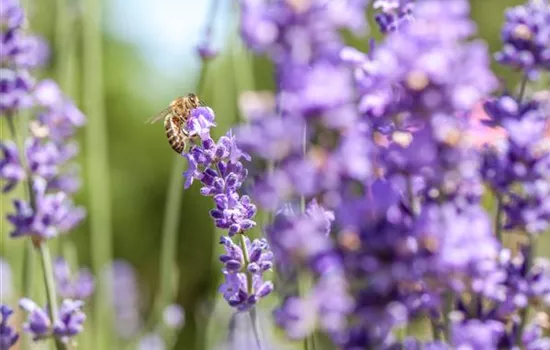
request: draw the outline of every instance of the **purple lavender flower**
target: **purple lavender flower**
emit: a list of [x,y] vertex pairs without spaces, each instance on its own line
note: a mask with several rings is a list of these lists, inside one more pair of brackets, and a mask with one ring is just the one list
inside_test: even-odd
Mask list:
[[483,154],[482,175],[489,183],[494,191],[498,192],[504,199],[504,208],[506,215],[505,229],[521,229],[533,234],[545,231],[550,226],[550,188],[548,184],[550,180],[550,140],[545,134],[546,115],[544,108],[539,101],[526,101],[520,104],[517,100],[508,95],[504,95],[484,103],[485,109],[492,118],[488,123],[492,126],[501,126],[506,130],[508,137],[495,147],[486,147]]
[[[224,247],[227,253],[220,256],[220,260],[224,265],[223,273],[226,281],[220,286],[219,290],[230,305],[241,311],[247,310],[254,306],[259,300],[270,294],[273,290],[273,283],[269,281],[264,281],[262,277],[263,273],[271,269],[272,265],[272,253],[268,250],[269,246],[265,240],[255,240],[251,242],[246,236],[244,240],[249,257],[248,264],[245,265],[243,250],[228,237],[222,236],[220,242]],[[249,287],[249,281],[247,278],[247,274],[251,276],[250,280],[252,284]]]
[[75,227],[84,217],[84,210],[79,207],[74,207],[72,203],[64,192],[53,193],[49,194],[45,192],[46,188],[46,181],[40,178],[36,178],[33,184],[33,190],[35,194],[34,209],[28,202],[17,199],[14,199],[15,213],[8,215],[8,221],[14,225],[14,229],[11,234],[12,237],[18,237],[27,235],[34,236],[41,239],[46,239],[54,237],[61,233],[69,231]]
[[505,326],[503,323],[491,320],[485,321],[475,319],[465,320],[461,318],[464,316],[457,312],[452,317],[456,318],[451,327],[451,343],[453,347],[458,349],[462,348],[479,349],[496,349],[500,338],[503,334],[505,330]]
[[524,247],[518,256],[513,257],[509,250],[504,249],[500,252],[499,269],[504,273],[498,285],[502,287],[502,295],[499,295],[501,299],[494,298],[497,304],[493,311],[498,317],[503,318],[507,317],[517,311],[528,307],[531,305],[550,306],[550,260],[542,258],[535,258],[531,267],[527,266],[531,258],[528,246]]
[[163,321],[169,328],[176,329],[183,327],[185,320],[185,316],[184,309],[179,305],[175,304],[171,304],[166,307],[163,311]]
[[113,304],[115,319],[115,328],[119,337],[125,339],[129,339],[135,335],[142,328],[142,321],[140,317],[140,298],[138,285],[137,274],[133,266],[124,260],[114,260],[107,270],[104,271],[104,277],[109,281],[113,297]]
[[50,318],[48,314],[45,310],[41,308],[33,301],[27,298],[24,298],[19,301],[19,306],[25,311],[29,313],[27,321],[23,326],[24,330],[28,333],[33,336],[33,340],[37,340],[42,339],[48,337],[51,333],[51,326],[52,326]]
[[376,14],[375,19],[381,32],[386,33],[398,30],[400,27],[413,19],[412,13],[414,4],[412,0],[375,0],[372,6],[376,9],[380,9],[382,13]]
[[164,340],[159,334],[154,333],[150,333],[145,335],[140,339],[138,344],[137,347],[138,350],[165,350],[166,348],[166,344]]
[[336,57],[338,49],[342,43],[336,30],[346,28],[358,33],[364,32],[367,24],[362,16],[368,2],[362,0],[343,3],[328,3],[322,0],[304,1],[278,1],[274,2],[246,0],[241,5],[242,16],[241,25],[241,35],[248,46],[258,52],[268,52],[275,62],[282,63],[286,60],[302,64],[306,64],[312,60],[324,57]]
[[[231,306],[241,311],[247,310],[254,306],[259,300],[272,292],[273,284],[268,281],[264,281],[262,277],[263,273],[271,268],[272,254],[269,250],[269,246],[265,240],[255,240],[251,242],[245,235],[247,231],[254,227],[256,223],[253,219],[256,213],[256,207],[246,195],[241,197],[238,192],[247,176],[247,171],[239,159],[243,158],[250,161],[249,156],[237,147],[235,136],[230,132],[220,138],[217,144],[210,138],[210,128],[215,126],[213,111],[208,108],[200,107],[192,110],[190,116],[185,125],[185,132],[197,142],[184,156],[188,160],[189,168],[184,174],[186,189],[190,186],[195,178],[202,182],[201,194],[212,197],[216,207],[209,212],[217,227],[226,229],[229,237],[222,236],[219,242],[225,246],[226,253],[219,257],[224,266],[225,283],[220,287],[220,291]],[[230,237],[241,235],[241,246],[236,245]]]
[[66,344],[72,338],[83,331],[83,323],[86,317],[81,310],[84,304],[82,301],[66,299],[62,302],[56,323],[52,325],[50,317],[46,311],[38,306],[35,302],[27,298],[24,298],[19,301],[19,306],[24,310],[29,313],[27,321],[24,325],[24,330],[32,336],[34,341],[40,340],[52,336],[56,337]]
[[18,0],[2,0],[0,8],[0,26],[4,32],[4,30],[8,31],[20,28],[22,26],[24,19],[24,12],[20,5]]
[[372,55],[371,72],[361,84],[365,90],[365,95],[369,95],[369,91],[392,92],[393,98],[388,100],[389,105],[379,107],[391,116],[401,112],[413,113],[407,118],[425,118],[438,111],[452,113],[467,110],[496,87],[497,82],[489,67],[489,57],[486,45],[479,42],[462,43],[461,41],[474,32],[473,22],[467,18],[469,10],[468,2],[462,0],[442,1],[436,0],[420,1],[415,7],[415,20],[401,30],[389,36],[384,43],[376,48]]
[[18,153],[16,144],[11,141],[7,141],[0,143],[0,147],[2,151],[2,157],[0,160],[0,179],[5,180],[6,182],[2,190],[4,193],[8,192],[14,188],[17,184],[25,178],[25,171],[21,166]]
[[54,263],[54,276],[55,276],[58,294],[63,298],[72,299],[88,299],[94,291],[95,286],[94,281],[94,277],[88,269],[81,269],[78,273],[71,277],[71,272],[69,266],[65,260],[60,257]]
[[62,303],[59,312],[59,319],[53,326],[53,332],[55,336],[60,338],[63,342],[67,343],[71,337],[74,337],[83,331],[83,324],[86,318],[86,316],[81,310],[84,304],[83,301],[66,299]]
[[0,303],[0,313],[1,317],[0,324],[0,349],[7,350],[14,345],[18,341],[19,336],[14,329],[7,324],[8,319],[13,312],[14,311],[7,306]]
[[535,77],[538,70],[550,70],[550,3],[546,0],[528,0],[524,5],[520,5],[507,9],[506,14],[506,20],[502,28],[501,34],[504,45],[501,51],[496,54],[496,59],[502,64],[507,65],[524,70],[531,78]]
[[5,68],[0,68],[0,93],[2,97],[0,100],[0,113],[3,115],[7,113],[12,113],[16,110],[20,109],[29,108],[32,104],[32,98],[29,93],[34,83],[33,77],[32,79],[26,71],[16,71]]
[[[430,269],[441,276],[446,276],[452,288],[457,288],[460,292],[464,287],[464,280],[460,280],[464,275],[473,280],[472,285],[477,293],[475,280],[482,280],[497,269],[496,262],[498,255],[499,245],[492,232],[491,222],[487,214],[481,207],[475,206],[459,208],[450,203],[439,206],[429,205],[424,208],[416,225],[417,239],[432,255],[429,263]],[[459,280],[449,276],[457,276]]]

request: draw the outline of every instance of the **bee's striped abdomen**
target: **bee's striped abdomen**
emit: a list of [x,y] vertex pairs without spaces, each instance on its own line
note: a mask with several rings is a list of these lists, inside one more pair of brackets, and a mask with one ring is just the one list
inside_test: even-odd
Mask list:
[[166,134],[169,143],[173,150],[179,154],[181,154],[185,147],[185,138],[182,130],[181,129],[180,123],[178,118],[171,115],[169,115],[165,118],[165,122],[164,122]]

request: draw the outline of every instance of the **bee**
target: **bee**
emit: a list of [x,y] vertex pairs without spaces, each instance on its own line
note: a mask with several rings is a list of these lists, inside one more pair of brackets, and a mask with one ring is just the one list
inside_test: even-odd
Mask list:
[[202,101],[193,93],[190,93],[186,96],[178,97],[171,102],[169,107],[155,115],[146,122],[152,124],[157,122],[164,118],[164,122],[165,132],[169,143],[172,149],[179,154],[181,154],[185,148],[186,143],[188,136],[184,129],[184,123],[188,118],[190,111],[202,105]]

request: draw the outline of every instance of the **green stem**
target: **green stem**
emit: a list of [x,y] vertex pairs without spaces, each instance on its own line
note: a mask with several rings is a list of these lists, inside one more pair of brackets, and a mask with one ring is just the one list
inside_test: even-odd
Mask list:
[[[92,267],[98,277],[111,261],[112,253],[112,239],[109,160],[107,129],[104,107],[102,55],[101,1],[93,0],[83,1],[85,16],[82,16],[83,40],[84,83],[83,87],[84,109],[88,117],[88,124],[86,130],[86,136],[87,180],[89,184],[90,240]],[[110,342],[112,330],[113,311],[111,305],[111,291],[107,280],[98,279],[96,292],[94,296],[94,311],[93,318],[95,327],[94,331],[95,349],[106,348]]]
[[[43,274],[44,281],[46,289],[46,294],[48,305],[48,309],[52,323],[53,324],[57,323],[58,317],[57,298],[56,294],[54,278],[49,249],[46,241],[41,241],[38,245],[38,250],[41,258]],[[61,350],[66,349],[65,345],[57,339],[55,341],[56,349]]]
[[[249,255],[248,250],[246,244],[245,234],[239,234],[240,244],[243,253],[243,257],[245,269],[248,267],[249,261]],[[252,274],[248,272],[246,272],[247,280],[247,293],[250,294],[253,292],[252,283]]]
[[502,197],[500,194],[496,194],[496,202],[497,200],[496,206],[497,204],[495,219],[495,233],[497,238],[501,243],[503,242],[502,237],[502,223],[504,211],[503,210],[502,201]]
[[527,74],[525,74],[522,79],[518,96],[518,102],[521,106],[522,101],[524,97],[528,80]]
[[[520,321],[516,336],[516,344],[520,347],[522,347],[523,343],[522,339],[523,331],[526,325],[529,311],[529,306],[524,307],[526,308],[521,309],[519,313]],[[526,260],[526,268],[527,274],[532,267],[533,261],[533,257],[535,253],[534,251],[535,243],[535,237],[532,235],[528,235],[529,238],[527,254],[523,258],[528,260]]]
[[180,156],[176,156],[172,165],[172,171],[169,184],[167,191],[162,232],[162,239],[160,257],[160,273],[159,290],[154,309],[154,316],[150,321],[149,326],[153,326],[160,318],[163,310],[169,303],[174,290],[173,275],[174,264],[176,263],[177,247],[177,241],[179,225],[179,216],[183,195],[183,191],[182,174],[185,169],[185,165]]
[[444,296],[443,316],[444,328],[444,334],[448,342],[450,342],[450,328],[451,324],[450,320],[449,315],[453,310],[454,302],[454,298],[451,292],[446,292]]
[[[250,319],[251,317],[252,326],[255,337],[256,342],[259,350],[263,349],[262,348],[259,330],[257,325],[256,312],[254,308],[249,311]],[[244,266],[245,270],[246,270],[249,264],[250,259],[249,258],[249,254],[248,249],[246,243],[246,235],[243,233],[239,233],[239,241],[241,249],[243,253]],[[246,271],[246,275],[247,281],[247,292],[250,296],[254,292],[253,287],[253,278],[252,273]]]

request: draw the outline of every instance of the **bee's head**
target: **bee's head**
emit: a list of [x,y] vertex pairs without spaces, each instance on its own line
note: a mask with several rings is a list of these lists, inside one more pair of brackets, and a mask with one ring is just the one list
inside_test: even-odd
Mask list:
[[198,97],[198,96],[193,93],[189,93],[187,96],[187,98],[192,108],[196,108],[197,107],[200,105],[200,101]]

